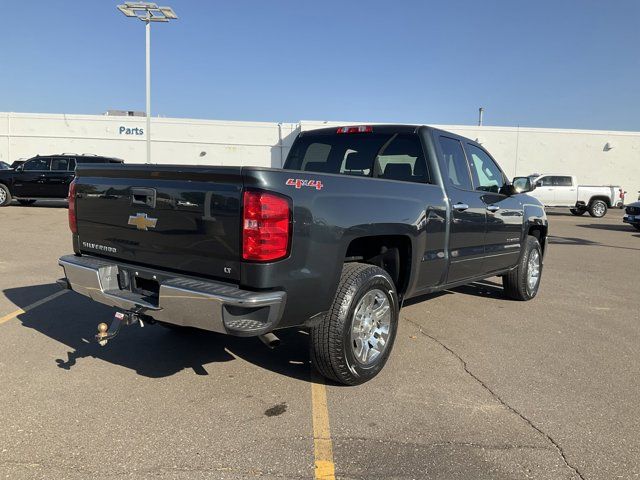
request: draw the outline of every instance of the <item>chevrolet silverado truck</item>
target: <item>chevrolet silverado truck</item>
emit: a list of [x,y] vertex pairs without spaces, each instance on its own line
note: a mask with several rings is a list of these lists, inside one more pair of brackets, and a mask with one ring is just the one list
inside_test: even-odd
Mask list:
[[576,176],[557,174],[534,174],[529,176],[536,188],[532,195],[542,202],[547,207],[568,207],[573,215],[580,216],[587,212],[594,218],[600,218],[605,216],[609,208],[623,208],[625,193],[621,186],[605,185],[600,186],[590,185],[579,185]]
[[277,338],[273,332],[290,326],[309,329],[312,363],[323,376],[350,386],[373,378],[385,365],[396,337],[400,308],[407,299],[495,276],[502,277],[505,295],[510,299],[529,300],[536,296],[540,284],[548,227],[544,206],[526,193],[534,187],[527,176],[509,181],[492,156],[477,143],[451,133],[424,126],[362,125],[301,132],[292,146],[283,168],[164,165],[82,165],[70,189],[69,218],[75,254],[59,258],[66,277],[60,282],[73,291],[119,310],[111,327],[102,323],[96,338],[103,344],[111,339],[121,323],[149,322],[202,329],[237,336],[258,336],[267,343]]

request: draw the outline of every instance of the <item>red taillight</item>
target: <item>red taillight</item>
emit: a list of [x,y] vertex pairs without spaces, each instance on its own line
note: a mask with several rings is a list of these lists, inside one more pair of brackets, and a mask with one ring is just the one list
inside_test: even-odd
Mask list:
[[273,261],[284,257],[288,254],[290,233],[290,217],[291,213],[289,201],[284,197],[266,192],[252,191],[245,191],[243,199],[243,241],[242,245],[243,259],[257,261]]
[[69,189],[68,204],[68,213],[69,225],[70,229],[73,234],[77,234],[78,230],[77,229],[76,202],[76,185],[75,180],[71,182]]
[[371,126],[347,126],[345,127],[340,127],[338,128],[336,133],[339,134],[343,134],[364,133],[372,133],[373,131],[373,127]]

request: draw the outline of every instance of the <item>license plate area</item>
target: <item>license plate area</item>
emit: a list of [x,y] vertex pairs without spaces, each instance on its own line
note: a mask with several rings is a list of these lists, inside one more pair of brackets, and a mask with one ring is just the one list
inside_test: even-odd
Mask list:
[[141,295],[151,300],[155,300],[156,304],[159,297],[160,283],[156,275],[143,270],[120,268],[118,274],[118,283],[120,289]]

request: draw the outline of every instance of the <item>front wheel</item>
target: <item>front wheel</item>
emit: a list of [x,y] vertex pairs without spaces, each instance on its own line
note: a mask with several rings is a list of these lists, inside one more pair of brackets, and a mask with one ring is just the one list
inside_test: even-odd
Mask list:
[[0,184],[0,207],[6,206],[10,204],[12,199],[11,194],[8,188],[4,184]]
[[363,383],[373,378],[381,371],[390,355],[397,331],[399,312],[398,298],[393,281],[385,270],[373,265],[358,263],[349,263],[344,265],[335,299],[330,309],[321,322],[311,329],[311,357],[313,365],[323,376],[346,385],[355,385]]
[[586,209],[570,208],[570,211],[572,215],[579,216],[583,215],[586,213]]
[[608,208],[606,203],[602,200],[595,200],[590,204],[589,209],[589,213],[591,217],[597,218],[601,218],[605,216],[607,212]]
[[503,284],[505,293],[507,297],[515,300],[525,301],[530,300],[535,297],[538,291],[540,283],[542,270],[542,253],[540,245],[537,239],[532,236],[527,236],[521,257],[516,268],[503,276]]

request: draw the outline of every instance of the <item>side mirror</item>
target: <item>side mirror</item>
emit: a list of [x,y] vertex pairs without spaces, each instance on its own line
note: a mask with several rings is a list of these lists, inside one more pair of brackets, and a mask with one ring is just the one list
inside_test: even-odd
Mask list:
[[24,168],[23,164],[20,165],[15,168],[16,173],[17,172],[22,172]]
[[530,177],[514,177],[512,184],[512,190],[514,194],[525,193],[533,190],[537,187],[532,184]]
[[542,181],[539,181],[535,183],[535,188],[540,187],[544,186],[543,185]]

